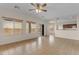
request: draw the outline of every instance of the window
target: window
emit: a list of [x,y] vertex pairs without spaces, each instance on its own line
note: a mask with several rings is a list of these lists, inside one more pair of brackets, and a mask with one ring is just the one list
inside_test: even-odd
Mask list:
[[17,34],[21,34],[22,32],[22,22],[16,22],[15,20],[14,25],[14,33]]
[[22,20],[16,20],[18,19],[4,17],[3,20],[3,26],[4,34],[8,35],[17,34],[21,34],[22,32]]
[[36,31],[36,24],[35,23],[31,23],[31,33],[35,33]]
[[41,25],[36,23],[31,23],[31,31],[32,33],[36,33],[41,32]]
[[41,30],[41,25],[40,24],[36,24],[36,32],[39,32],[40,33],[42,29]]
[[7,35],[12,35],[13,34],[14,26],[14,22],[10,21],[3,20],[5,21],[3,21],[3,25],[4,33]]
[[27,33],[31,32],[29,30],[29,22],[26,22],[26,33]]

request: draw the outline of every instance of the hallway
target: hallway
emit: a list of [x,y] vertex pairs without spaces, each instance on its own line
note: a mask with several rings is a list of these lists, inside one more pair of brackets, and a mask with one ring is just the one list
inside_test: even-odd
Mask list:
[[77,41],[74,40],[66,39],[54,38],[53,35],[48,36],[50,37],[40,37],[36,39],[30,40],[28,40],[20,42],[15,43],[2,46],[0,46],[0,55],[62,55],[62,54],[66,55],[69,54],[67,55],[71,54],[69,55],[74,54],[79,54],[79,46],[78,48],[79,44],[79,41],[75,40]]

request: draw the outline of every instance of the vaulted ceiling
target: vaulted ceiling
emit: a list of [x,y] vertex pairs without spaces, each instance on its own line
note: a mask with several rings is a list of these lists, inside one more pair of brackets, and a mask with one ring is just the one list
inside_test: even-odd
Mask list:
[[4,8],[4,7],[8,9],[15,10],[14,6],[18,6],[20,7],[16,10],[19,11],[19,10],[25,13],[30,13],[30,14],[43,19],[48,20],[56,18],[60,18],[64,19],[71,18],[71,17],[79,15],[79,4],[77,3],[48,3],[45,9],[47,9],[47,12],[37,13],[34,11],[30,11],[28,10],[34,8],[31,4],[27,3],[12,3],[14,4],[11,3],[7,4],[9,3],[5,4],[0,4],[0,9],[1,7]]

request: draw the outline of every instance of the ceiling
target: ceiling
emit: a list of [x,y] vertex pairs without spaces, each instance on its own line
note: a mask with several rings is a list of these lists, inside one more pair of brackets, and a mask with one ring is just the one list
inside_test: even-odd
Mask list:
[[65,19],[72,18],[74,16],[75,16],[79,15],[79,4],[77,3],[48,3],[46,7],[44,8],[47,9],[47,12],[37,13],[34,11],[30,11],[28,10],[34,8],[31,4],[27,3],[12,3],[14,4],[11,3],[7,4],[9,3],[5,4],[0,4],[0,8],[1,6],[7,8],[14,10],[15,8],[14,9],[15,4],[17,6],[19,6],[18,12],[21,8],[21,11],[24,11],[25,13],[29,12],[31,14],[36,16],[37,17],[47,20],[49,20],[57,18]]

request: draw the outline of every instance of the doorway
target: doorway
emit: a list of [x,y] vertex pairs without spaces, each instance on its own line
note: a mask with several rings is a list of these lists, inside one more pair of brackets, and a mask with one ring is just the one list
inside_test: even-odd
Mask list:
[[42,36],[44,36],[44,24],[42,24]]

